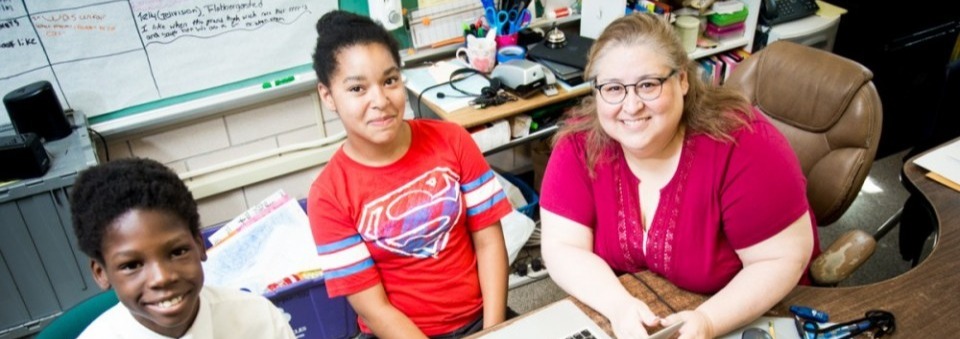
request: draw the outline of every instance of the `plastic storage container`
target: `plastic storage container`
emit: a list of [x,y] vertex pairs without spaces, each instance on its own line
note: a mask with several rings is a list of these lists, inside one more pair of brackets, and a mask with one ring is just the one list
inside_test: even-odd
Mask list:
[[[335,339],[352,338],[359,333],[357,315],[347,301],[345,297],[329,298],[323,278],[302,281],[281,288],[276,291],[263,294],[288,316],[290,324],[297,338],[326,338]],[[207,238],[224,224],[220,224],[202,229],[202,234],[206,247],[211,246]],[[306,200],[299,200],[300,205],[306,210]]]
[[506,173],[501,173],[501,176],[520,190],[527,202],[527,205],[517,208],[518,211],[533,219],[539,202],[539,195],[528,185],[524,181],[517,177]]
[[747,6],[744,6],[742,10],[733,13],[725,14],[712,14],[708,16],[708,20],[712,23],[719,26],[725,26],[736,23],[740,22],[744,22],[747,18],[748,12]]
[[745,31],[745,26],[743,22],[725,26],[718,26],[708,23],[707,28],[704,33],[704,35],[710,38],[718,40],[724,40],[742,37]]

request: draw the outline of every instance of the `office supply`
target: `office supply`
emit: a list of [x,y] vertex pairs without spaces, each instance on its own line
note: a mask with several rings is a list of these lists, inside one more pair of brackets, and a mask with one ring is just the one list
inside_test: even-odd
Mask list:
[[477,18],[484,15],[484,9],[482,4],[475,0],[452,1],[429,7],[420,8],[411,12],[410,17],[410,27],[412,43],[415,48],[427,47],[435,43],[463,35],[463,24],[475,22]]
[[521,47],[514,45],[512,46],[508,46],[498,49],[497,54],[497,62],[501,64],[513,60],[521,60],[525,59],[526,51]]
[[[230,84],[249,81],[245,86],[258,86],[267,79],[255,79],[270,73],[311,64],[310,56],[315,45],[315,23],[322,14],[337,7],[337,1],[277,0],[226,2],[213,0],[97,2],[79,6],[72,0],[55,0],[36,6],[13,5],[5,6],[3,23],[13,23],[10,29],[0,29],[0,42],[20,41],[3,50],[16,62],[0,62],[0,94],[39,80],[50,81],[64,107],[83,111],[95,123],[140,111],[124,110],[139,105],[151,103],[170,105],[193,99],[237,89]],[[6,108],[0,108],[0,125],[6,122]]]
[[540,64],[524,59],[516,59],[497,65],[490,76],[497,79],[511,91],[521,97],[526,97],[536,92],[546,84],[543,68]]
[[956,141],[945,145],[914,160],[916,164],[942,177],[955,184],[960,182],[960,141]]
[[829,321],[829,315],[822,311],[805,306],[795,305],[791,305],[789,309],[791,313],[797,316],[807,320],[811,320],[819,322],[824,323]]
[[534,59],[549,70],[559,79],[566,83],[566,84],[575,86],[583,83],[583,69],[581,69],[565,65],[542,59]]
[[0,163],[6,164],[0,167],[0,182],[10,180],[34,178],[43,176],[50,167],[50,160],[37,135],[33,133],[27,133],[11,136],[0,136]]
[[532,58],[546,60],[582,69],[586,67],[587,59],[587,55],[594,40],[589,38],[569,34],[565,36],[566,44],[559,48],[550,48],[544,44],[537,44],[529,48],[528,52],[528,56]]

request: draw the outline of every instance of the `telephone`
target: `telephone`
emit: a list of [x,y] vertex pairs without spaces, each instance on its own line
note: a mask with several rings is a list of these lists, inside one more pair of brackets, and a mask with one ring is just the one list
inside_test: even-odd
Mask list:
[[760,16],[762,23],[768,26],[803,18],[814,14],[820,9],[814,0],[763,0],[761,8]]

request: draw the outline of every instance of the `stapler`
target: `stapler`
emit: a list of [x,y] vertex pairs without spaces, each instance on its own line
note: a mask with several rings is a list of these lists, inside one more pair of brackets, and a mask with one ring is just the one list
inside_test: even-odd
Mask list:
[[545,85],[546,81],[543,68],[540,64],[524,59],[515,59],[497,65],[492,72],[491,76],[499,80],[510,91],[521,97],[527,97],[535,93]]

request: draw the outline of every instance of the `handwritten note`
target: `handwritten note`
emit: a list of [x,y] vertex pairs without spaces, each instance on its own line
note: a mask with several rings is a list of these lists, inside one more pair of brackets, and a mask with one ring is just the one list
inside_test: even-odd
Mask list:
[[[89,0],[0,0],[0,82],[0,96],[22,86],[44,79],[52,83],[64,107],[77,109],[92,117],[139,104],[203,90],[310,63],[316,37],[314,25],[322,14],[337,7],[336,1],[286,0],[129,0],[117,1]],[[0,105],[0,125],[8,122],[5,106]]]

